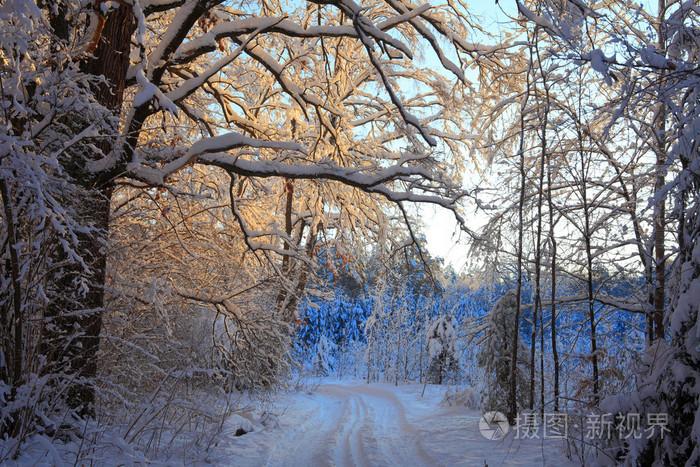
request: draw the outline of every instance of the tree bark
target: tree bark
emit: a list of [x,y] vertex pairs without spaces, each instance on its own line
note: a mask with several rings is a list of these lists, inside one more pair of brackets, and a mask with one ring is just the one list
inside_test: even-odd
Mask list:
[[[107,258],[106,240],[109,230],[110,206],[112,191],[112,180],[89,171],[86,166],[88,162],[112,151],[114,142],[106,137],[97,145],[101,153],[66,158],[62,162],[66,171],[83,194],[83,199],[72,200],[80,224],[91,227],[91,232],[79,232],[76,253],[85,262],[86,268],[72,261],[52,278],[53,298],[46,309],[44,334],[42,340],[42,348],[49,361],[48,371],[65,372],[74,379],[67,395],[67,402],[79,415],[89,417],[94,416],[95,391],[93,382],[97,372],[97,355],[101,333]],[[96,101],[113,113],[116,122],[122,107],[132,38],[135,28],[135,21],[131,6],[121,2],[119,7],[107,15],[100,36],[95,38],[96,47],[92,56],[81,63],[81,69],[86,73],[104,77],[105,81],[95,85],[93,90]],[[82,293],[79,286],[80,281],[87,285],[87,291]],[[55,28],[64,23],[56,18],[52,23]],[[67,259],[62,251],[58,259]]]
[[[4,309],[1,324],[3,333],[7,333],[7,337],[14,331],[12,351],[12,364],[6,368],[6,356],[2,356],[2,367],[0,367],[0,379],[5,379],[6,373],[13,387],[17,387],[22,378],[23,356],[23,324],[20,276],[20,267],[17,249],[16,218],[12,205],[12,198],[5,180],[0,179],[0,194],[3,200],[3,206],[7,224],[7,245],[9,256],[11,281],[12,285],[12,315],[7,314]],[[5,348],[9,349],[9,346],[2,346],[0,349]]]

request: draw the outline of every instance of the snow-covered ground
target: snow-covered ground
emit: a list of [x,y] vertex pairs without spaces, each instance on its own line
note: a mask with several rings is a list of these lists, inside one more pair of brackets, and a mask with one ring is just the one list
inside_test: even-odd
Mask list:
[[509,466],[544,465],[559,466],[576,465],[564,458],[562,442],[557,440],[514,440],[513,432],[499,441],[486,440],[481,434],[478,427],[480,412],[462,407],[451,407],[441,404],[445,390],[444,386],[428,386],[421,397],[423,386],[416,385],[365,384],[361,382],[341,382],[324,380],[307,392],[286,394],[277,401],[279,426],[227,439],[226,455],[213,461],[239,466],[323,466],[327,465],[348,466],[435,466],[439,465],[460,466]]
[[444,398],[447,386],[413,385],[367,384],[360,381],[340,381],[327,379],[308,383],[305,390],[279,394],[271,400],[258,401],[236,398],[238,413],[228,416],[217,432],[193,442],[187,447],[166,442],[169,446],[148,457],[124,441],[116,428],[103,434],[96,445],[87,450],[75,442],[66,444],[41,436],[35,436],[24,446],[21,456],[6,465],[13,466],[35,465],[40,466],[75,465],[76,452],[82,452],[78,465],[141,465],[180,466],[184,465],[313,467],[318,466],[505,466],[577,466],[563,455],[564,444],[559,440],[515,439],[512,429],[504,439],[496,441],[484,438],[479,431],[480,412],[458,405],[446,405]]

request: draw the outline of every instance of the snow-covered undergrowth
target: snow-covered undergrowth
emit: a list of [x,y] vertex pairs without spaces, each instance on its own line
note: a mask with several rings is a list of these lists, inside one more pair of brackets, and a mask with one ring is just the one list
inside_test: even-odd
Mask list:
[[[398,385],[326,377],[303,379],[291,390],[261,397],[232,393],[220,398],[200,391],[190,402],[197,401],[197,407],[188,406],[174,396],[165,407],[154,401],[147,410],[133,418],[130,424],[94,422],[84,425],[82,437],[65,435],[60,439],[44,435],[35,435],[28,439],[18,459],[2,461],[4,465],[184,465],[287,466],[336,465],[471,466],[478,465],[561,466],[576,465],[565,457],[566,444],[559,440],[518,439],[512,428],[504,438],[492,441],[480,433],[481,412],[474,407],[479,398],[471,388],[461,386],[408,384]],[[9,447],[5,440],[0,449]],[[154,414],[169,411],[167,416]]]
[[250,433],[261,432],[268,427],[277,425],[274,405],[269,397],[253,396],[236,392],[219,394],[199,390],[186,395],[177,391],[155,394],[152,399],[144,403],[141,410],[133,410],[126,413],[114,413],[99,420],[73,425],[73,429],[60,429],[53,433],[37,433],[27,438],[19,451],[20,455],[12,459],[12,453],[16,452],[17,440],[11,438],[0,441],[0,464],[5,465],[132,465],[136,464],[153,465],[190,465],[202,463],[222,464],[233,439]]

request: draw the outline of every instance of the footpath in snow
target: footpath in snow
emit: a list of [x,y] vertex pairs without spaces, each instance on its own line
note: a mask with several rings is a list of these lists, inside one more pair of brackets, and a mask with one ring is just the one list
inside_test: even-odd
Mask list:
[[308,393],[287,394],[277,403],[280,414],[278,427],[234,438],[226,450],[230,455],[230,464],[238,466],[283,466],[287,467],[336,466],[474,466],[562,466],[576,465],[564,457],[562,441],[537,439],[525,440],[515,439],[513,431],[501,440],[487,440],[479,430],[480,412],[461,407],[446,407],[440,404],[446,387],[428,386],[423,397],[421,385],[396,386],[385,384],[365,384],[361,382],[336,382],[324,381]]

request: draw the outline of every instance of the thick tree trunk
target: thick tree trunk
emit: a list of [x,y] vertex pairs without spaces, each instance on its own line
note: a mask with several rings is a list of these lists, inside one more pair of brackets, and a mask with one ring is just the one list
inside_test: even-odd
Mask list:
[[[20,278],[19,246],[17,231],[17,217],[12,202],[13,198],[9,187],[4,179],[0,178],[0,197],[2,198],[3,212],[5,218],[7,235],[4,247],[8,251],[6,266],[9,273],[12,291],[10,303],[3,303],[0,307],[0,382],[12,387],[8,398],[11,400],[15,399],[18,388],[24,380],[24,345],[23,331],[25,323],[22,306],[22,290]],[[17,431],[20,427],[18,413],[14,412],[11,417],[3,419],[0,423],[0,439],[7,435],[17,436]],[[0,278],[6,279],[7,273],[2,271]]]
[[[15,388],[22,379],[23,359],[23,339],[22,292],[20,282],[20,267],[18,255],[16,228],[16,218],[12,204],[12,198],[9,188],[4,180],[0,179],[0,195],[3,201],[3,208],[7,224],[7,247],[10,266],[9,268],[12,286],[12,303],[11,314],[4,307],[0,321],[0,325],[3,332],[3,340],[10,340],[10,334],[14,334],[12,349],[12,364],[7,363],[6,359],[10,355],[0,355],[0,380],[7,379]],[[1,345],[0,350],[5,349],[10,350],[10,345]]]
[[[84,62],[82,67],[85,72],[98,76],[104,76],[107,80],[95,88],[95,96],[98,102],[118,115],[122,108],[131,46],[131,37],[135,30],[136,25],[131,6],[122,2],[120,7],[107,16],[101,36],[97,41],[97,46],[92,57]],[[111,150],[111,143],[107,143],[106,147]]]
[[[74,379],[67,392],[67,403],[82,416],[93,416],[95,397],[93,381],[97,371],[97,354],[102,321],[102,312],[104,304],[104,287],[106,268],[106,251],[105,236],[109,226],[110,202],[111,191],[107,189],[100,190],[92,189],[80,202],[78,214],[83,225],[89,225],[95,230],[91,233],[82,233],[78,235],[78,245],[76,251],[81,257],[87,267],[87,272],[81,265],[69,262],[53,278],[54,298],[50,303],[45,316],[45,330],[42,340],[43,353],[48,356],[48,371],[58,373],[66,373]],[[82,284],[87,284],[87,291],[82,291]]]
[[[93,416],[95,396],[93,381],[97,371],[97,355],[101,333],[107,258],[106,240],[109,229],[110,205],[112,190],[111,180],[89,172],[86,166],[89,161],[99,158],[99,154],[67,158],[61,162],[83,194],[83,198],[73,200],[77,217],[81,224],[91,227],[92,231],[80,233],[75,253],[84,261],[86,268],[74,261],[66,261],[67,265],[52,277],[53,298],[47,308],[42,348],[49,361],[48,371],[68,373],[73,379],[67,398],[69,405],[83,416]],[[131,37],[135,29],[134,16],[130,5],[123,3],[104,19],[104,28],[98,28],[93,56],[81,63],[82,71],[98,76],[104,76],[105,81],[95,86],[94,93],[96,100],[118,117],[122,107],[131,45]],[[113,141],[104,138],[98,146],[102,154],[109,154],[113,147]],[[53,18],[52,24],[56,30],[66,23],[59,18]],[[66,256],[64,251],[58,255]]]

